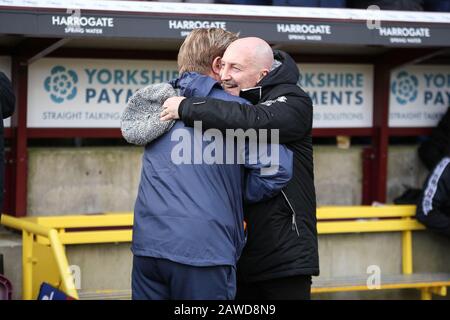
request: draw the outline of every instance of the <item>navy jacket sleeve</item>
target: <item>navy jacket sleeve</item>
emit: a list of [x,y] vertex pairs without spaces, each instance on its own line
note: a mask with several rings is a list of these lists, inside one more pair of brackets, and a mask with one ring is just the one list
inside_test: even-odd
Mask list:
[[440,161],[428,178],[419,203],[417,207],[416,218],[429,229],[450,237],[450,158],[446,157]]
[[[273,197],[279,193],[288,183],[292,177],[293,173],[293,153],[285,145],[269,144],[266,150],[259,150],[255,161],[251,159],[252,154],[249,150],[249,145],[246,146],[245,163],[246,170],[244,196],[244,200],[249,203],[256,203]],[[262,151],[266,153],[263,156],[261,153]]]
[[[265,150],[260,150],[256,148],[256,152],[251,151],[254,150],[249,147],[249,142],[246,142],[243,156],[244,158],[245,174],[244,199],[248,202],[258,202],[275,196],[288,183],[292,176],[293,166],[293,154],[288,148],[283,145],[273,144],[266,144]],[[226,101],[240,105],[246,108],[252,107],[249,102],[241,97],[232,95],[223,90],[214,79],[204,76],[194,78],[195,80],[182,88],[185,96],[190,97],[199,97],[206,96],[218,99],[217,101]],[[253,141],[253,146],[258,145],[258,141]],[[275,163],[269,162],[275,159]]]
[[3,119],[10,117],[13,114],[15,106],[15,97],[11,83],[4,73],[0,72],[0,105]]
[[[246,170],[245,175],[244,200],[249,203],[256,203],[273,197],[280,192],[283,187],[285,187],[292,177],[293,169],[293,154],[286,146],[277,144],[270,144],[266,145],[267,150],[257,150],[257,154],[252,154],[248,142],[245,147],[245,164]],[[246,100],[240,97],[232,95],[221,89],[213,88],[209,94],[209,96],[229,101],[233,101],[240,104],[242,103],[245,108],[251,107]],[[262,158],[272,159],[275,154],[278,156],[275,163],[269,163]],[[256,161],[253,161],[252,157],[253,155]],[[253,143],[258,144],[255,141]],[[279,151],[274,153],[273,151]]]
[[228,93],[222,89],[217,88],[213,87],[209,95],[204,95],[225,101],[233,102],[241,104],[245,107],[249,107],[250,103],[246,100],[238,96],[235,96]]

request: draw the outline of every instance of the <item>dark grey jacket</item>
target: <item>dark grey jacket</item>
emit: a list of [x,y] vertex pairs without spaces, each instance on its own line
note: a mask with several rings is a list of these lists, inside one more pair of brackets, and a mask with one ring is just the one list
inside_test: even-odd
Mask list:
[[429,229],[436,232],[450,237],[450,157],[444,157],[437,165],[426,180],[417,208],[416,217],[422,223]]
[[3,72],[0,72],[0,108],[2,116],[2,120],[0,122],[0,212],[3,208],[3,204],[4,172],[4,132],[3,119],[10,117],[13,114],[15,106],[15,98],[12,86],[10,81]]
[[250,107],[239,103],[208,98],[190,98],[183,100],[179,109],[180,119],[188,126],[192,126],[194,121],[201,120],[204,128],[216,128],[221,130],[241,128],[245,130],[249,128],[262,129],[279,129],[279,140],[294,152],[294,173],[292,179],[280,194],[269,200],[250,205],[245,209],[245,216],[248,224],[248,240],[238,265],[238,278],[243,281],[253,282],[297,275],[319,275],[319,264],[316,222],[316,203],[313,168],[313,151],[311,134],[313,109],[311,98],[297,85],[299,71],[293,59],[285,52],[274,50],[274,58],[282,64],[269,73],[255,88],[241,92],[241,96],[255,104]]

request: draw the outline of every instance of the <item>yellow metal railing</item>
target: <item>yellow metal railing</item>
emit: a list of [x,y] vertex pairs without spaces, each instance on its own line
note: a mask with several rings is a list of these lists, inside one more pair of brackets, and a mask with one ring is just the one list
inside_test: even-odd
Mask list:
[[[57,265],[63,291],[75,298],[79,298],[69,269],[63,245],[101,243],[130,242],[132,238],[133,212],[122,212],[120,213],[108,213],[92,215],[47,216],[16,218],[5,215],[1,215],[1,224],[23,231],[23,299],[31,299],[37,290],[38,282],[33,280],[33,270],[37,253],[42,252],[43,248],[50,246]],[[402,267],[404,275],[413,273],[412,254],[412,231],[424,229],[422,225],[414,219],[415,211],[415,206],[388,205],[379,207],[363,206],[334,206],[318,207],[317,212],[318,223],[317,228],[319,234],[329,234],[371,232],[391,232],[396,231],[402,233]],[[86,230],[86,228],[99,228],[102,227],[124,227],[129,228],[124,230]],[[67,229],[80,228],[85,229],[80,231],[66,230]],[[45,276],[49,276],[50,271],[46,268]]]
[[382,206],[325,206],[317,209],[318,229],[318,234],[354,233],[363,232],[392,232],[396,231],[402,233],[402,270],[403,274],[413,274],[412,231],[425,229],[425,227],[414,218],[416,209],[415,205],[384,205]]
[[39,236],[47,238],[49,241],[52,252],[55,258],[61,280],[62,290],[71,297],[78,299],[78,295],[75,286],[75,284],[70,271],[64,248],[59,238],[58,231],[35,223],[2,214],[0,221],[2,225],[17,229],[22,230],[23,244],[23,261],[23,299],[30,300],[33,298],[33,265],[35,262],[33,255],[33,243],[35,240],[35,236]]

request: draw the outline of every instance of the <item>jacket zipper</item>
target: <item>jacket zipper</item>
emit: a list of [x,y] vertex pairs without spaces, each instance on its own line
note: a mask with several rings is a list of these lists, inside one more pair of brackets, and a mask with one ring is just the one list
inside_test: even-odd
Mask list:
[[292,228],[290,228],[294,231],[296,231],[296,232],[299,237],[299,233],[296,221],[296,213],[294,209],[284,191],[285,190],[281,190],[281,192],[284,197],[284,198],[288,204],[292,212]]

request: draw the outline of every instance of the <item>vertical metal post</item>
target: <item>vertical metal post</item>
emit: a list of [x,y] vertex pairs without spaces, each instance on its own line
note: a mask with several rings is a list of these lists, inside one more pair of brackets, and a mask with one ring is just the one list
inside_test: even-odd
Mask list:
[[32,277],[33,271],[33,234],[27,231],[23,230],[22,236],[23,240],[22,247],[23,252],[22,253],[23,280],[23,293],[22,291],[23,300],[29,300],[33,299],[32,294],[32,285],[33,281]]
[[430,288],[422,288],[421,291],[421,300],[432,300],[432,294],[429,289]]
[[374,183],[373,182],[374,176],[373,172],[374,152],[372,147],[367,147],[363,149],[362,156],[362,169],[363,173],[362,180],[362,205],[371,205],[373,198],[373,187]]
[[19,217],[26,216],[27,210],[27,111],[28,77],[28,67],[25,61],[16,56],[12,58],[13,65],[12,72],[13,84],[15,88],[16,100],[16,111],[12,118],[12,149],[14,165],[12,198],[13,197],[12,205],[13,215]]
[[412,274],[413,270],[413,265],[412,244],[412,231],[403,231],[402,234],[402,272],[407,275]]
[[374,107],[373,116],[374,134],[372,143],[374,150],[374,169],[371,181],[373,185],[372,201],[376,201],[384,203],[386,200],[387,178],[387,170],[388,158],[387,160],[389,138],[388,131],[389,97],[390,67],[381,62],[375,64],[374,73]]

